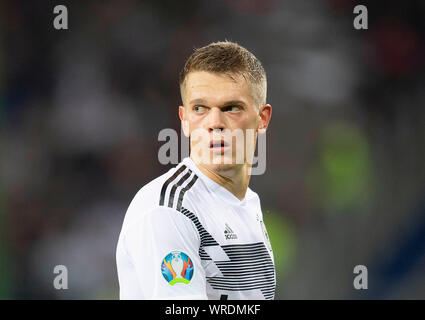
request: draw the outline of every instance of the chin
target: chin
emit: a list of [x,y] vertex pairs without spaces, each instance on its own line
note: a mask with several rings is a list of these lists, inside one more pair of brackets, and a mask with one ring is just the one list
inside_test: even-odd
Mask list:
[[223,172],[231,170],[237,167],[239,165],[233,164],[225,164],[221,163],[223,164],[210,164],[206,165],[213,171],[218,172]]
[[224,156],[219,157],[215,161],[219,163],[215,163],[212,161],[206,165],[211,169],[217,172],[221,172],[235,169],[235,168],[240,167],[244,165],[243,163],[237,163],[236,159],[235,158],[231,158]]

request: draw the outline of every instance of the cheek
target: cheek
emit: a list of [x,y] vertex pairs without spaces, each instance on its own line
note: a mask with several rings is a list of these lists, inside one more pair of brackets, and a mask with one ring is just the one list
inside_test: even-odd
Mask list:
[[239,120],[239,127],[248,129],[249,128],[257,128],[258,126],[258,116],[255,114],[248,114]]
[[201,127],[201,119],[200,117],[192,116],[190,117],[189,118],[189,125],[190,131],[192,131],[196,129]]

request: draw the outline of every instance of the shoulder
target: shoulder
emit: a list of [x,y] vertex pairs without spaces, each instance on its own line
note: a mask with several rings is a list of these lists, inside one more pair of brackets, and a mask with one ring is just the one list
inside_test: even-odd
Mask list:
[[181,193],[182,185],[184,186],[182,181],[189,181],[193,173],[182,162],[180,164],[143,186],[136,194],[133,198],[128,208],[124,219],[123,228],[125,228],[136,223],[148,215],[155,213],[169,213],[171,212],[178,213],[175,207],[167,205],[175,198],[178,200],[178,193]]
[[260,198],[258,194],[250,188],[248,186],[247,193],[246,195],[248,200],[257,201],[259,202],[260,200]]
[[261,219],[262,219],[262,213],[261,202],[260,198],[258,194],[252,190],[248,188],[247,193],[247,205],[251,208],[255,210]]

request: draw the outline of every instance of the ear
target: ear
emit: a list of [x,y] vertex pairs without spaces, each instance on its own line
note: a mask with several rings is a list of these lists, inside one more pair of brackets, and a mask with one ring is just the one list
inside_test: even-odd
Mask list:
[[272,113],[272,108],[270,104],[267,104],[260,107],[259,116],[260,119],[258,129],[258,133],[260,134],[264,134],[266,131],[270,122],[271,117]]
[[187,137],[189,137],[190,136],[189,123],[187,119],[185,107],[183,106],[179,106],[179,117],[181,121],[181,125],[183,130],[184,135]]

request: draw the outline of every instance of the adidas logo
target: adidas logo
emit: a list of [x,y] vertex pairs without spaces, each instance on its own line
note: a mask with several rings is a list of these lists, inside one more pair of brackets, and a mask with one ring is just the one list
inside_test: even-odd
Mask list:
[[225,232],[224,230],[225,238],[226,240],[237,239],[237,236],[229,226],[226,222],[225,225]]

